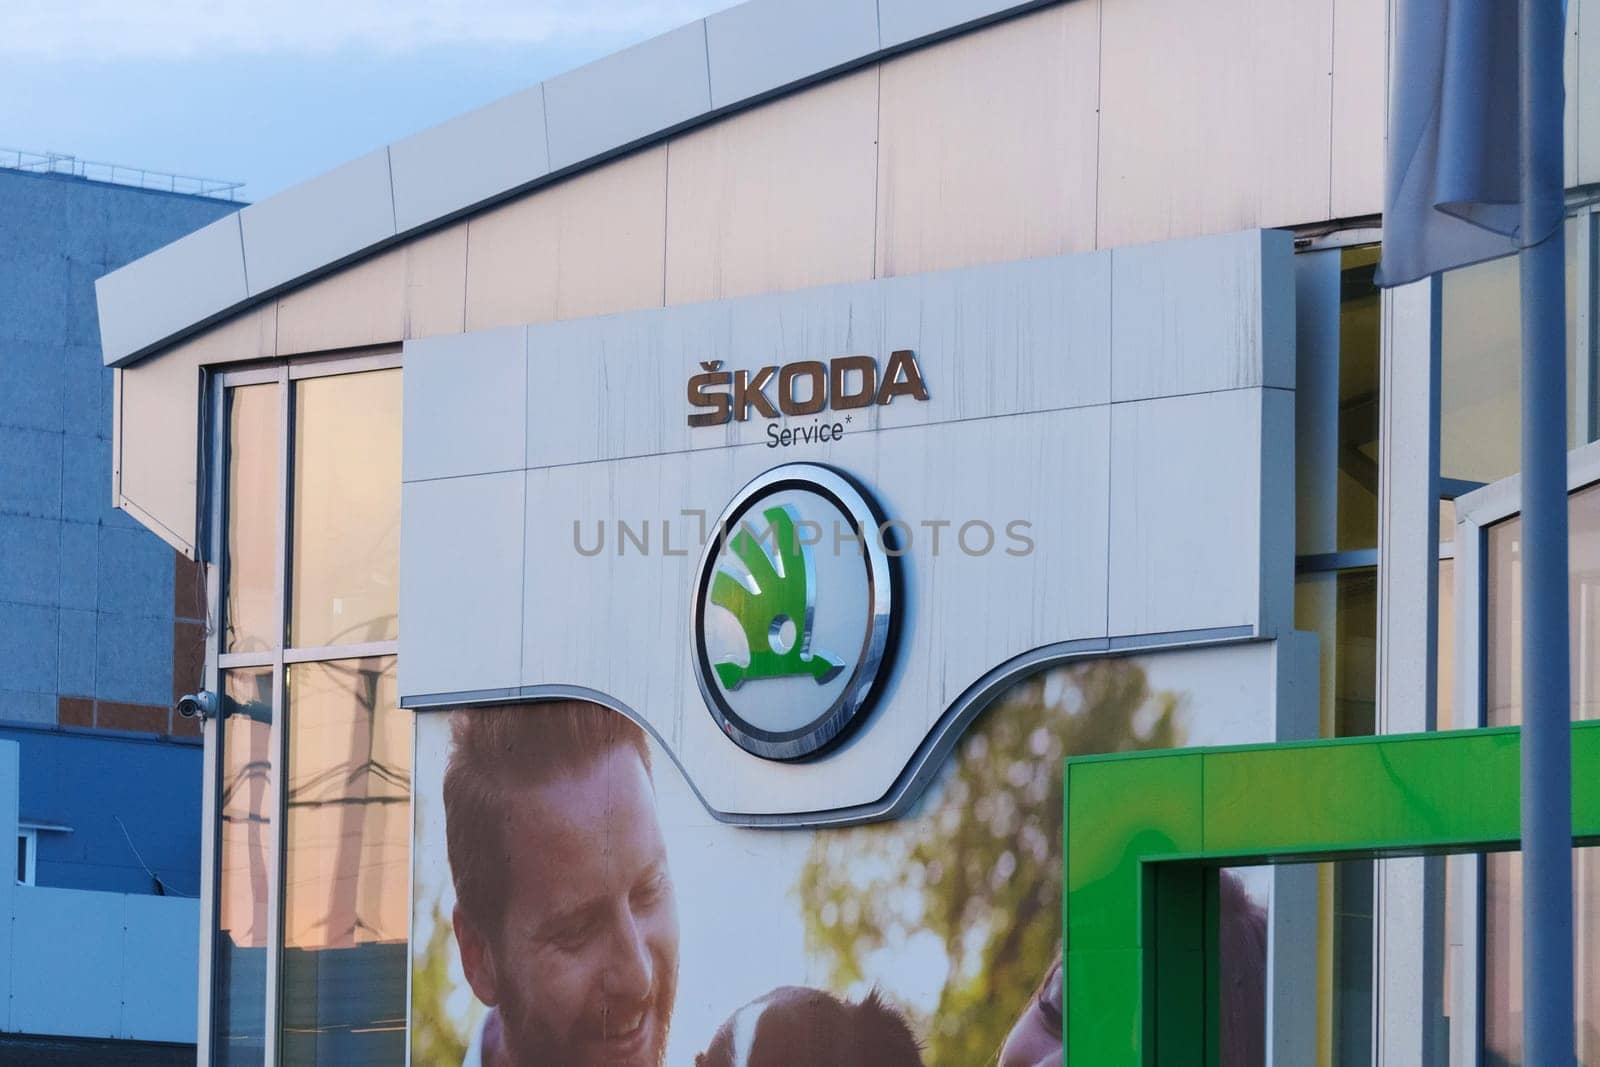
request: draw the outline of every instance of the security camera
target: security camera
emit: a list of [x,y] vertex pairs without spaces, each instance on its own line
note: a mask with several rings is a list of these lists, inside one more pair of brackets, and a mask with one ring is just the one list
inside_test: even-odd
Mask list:
[[204,721],[216,715],[218,710],[218,698],[216,693],[208,690],[201,690],[195,693],[183,696],[177,702],[176,709],[184,718],[193,718],[197,716]]

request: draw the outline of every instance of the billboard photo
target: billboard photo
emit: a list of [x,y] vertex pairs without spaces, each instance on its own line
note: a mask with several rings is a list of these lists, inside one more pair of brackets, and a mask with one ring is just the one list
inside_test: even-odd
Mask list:
[[[950,1067],[1061,1063],[1062,760],[1066,755],[1262,740],[1271,729],[1247,671],[1233,669],[1246,650],[1209,649],[1064,663],[1020,679],[973,721],[911,811],[895,820],[843,828],[747,828],[716,821],[655,738],[618,712],[582,700],[485,706],[420,714],[417,721],[410,1059],[416,1065],[558,1064],[567,1067],[755,1067],[772,1063]],[[1263,1063],[1268,882],[1263,871],[1223,874],[1224,1059],[1233,1064]]]

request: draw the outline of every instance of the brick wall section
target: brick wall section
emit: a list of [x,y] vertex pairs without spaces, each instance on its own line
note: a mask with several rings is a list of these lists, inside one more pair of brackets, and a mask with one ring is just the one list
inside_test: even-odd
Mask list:
[[171,714],[172,694],[194,690],[204,630],[192,575],[175,565],[173,550],[111,505],[112,374],[102,364],[93,282],[97,277],[236,209],[239,205],[51,175],[0,170],[0,721],[191,736],[196,725]]

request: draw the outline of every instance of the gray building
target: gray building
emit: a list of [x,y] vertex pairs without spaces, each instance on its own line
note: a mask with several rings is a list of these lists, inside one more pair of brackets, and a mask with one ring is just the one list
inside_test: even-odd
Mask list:
[[112,505],[109,492],[114,381],[102,365],[93,291],[95,278],[238,207],[230,200],[91,179],[62,157],[0,153],[0,824],[14,824],[17,843],[15,878],[0,876],[0,919],[4,919],[9,996],[0,1000],[0,1060],[47,1063],[147,1063],[192,1061],[192,979],[173,961],[190,959],[199,883],[201,766],[198,725],[172,713],[173,695],[197,684],[204,638],[196,568]]

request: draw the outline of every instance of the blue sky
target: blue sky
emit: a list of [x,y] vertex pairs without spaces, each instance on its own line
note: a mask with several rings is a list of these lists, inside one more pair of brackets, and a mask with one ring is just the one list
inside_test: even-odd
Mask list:
[[735,2],[731,0],[0,0],[0,147],[69,153],[82,159],[247,182],[241,196],[255,201],[394,139]]

